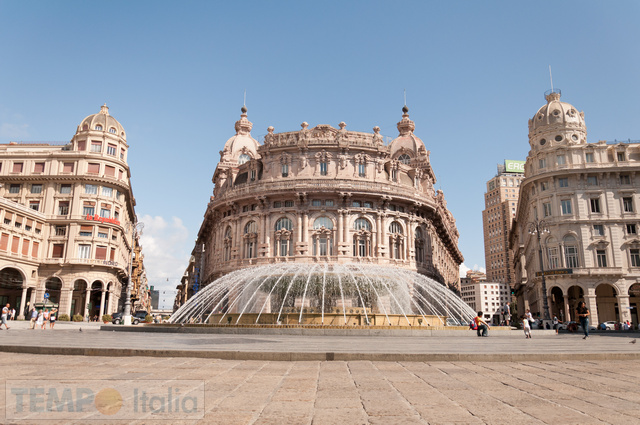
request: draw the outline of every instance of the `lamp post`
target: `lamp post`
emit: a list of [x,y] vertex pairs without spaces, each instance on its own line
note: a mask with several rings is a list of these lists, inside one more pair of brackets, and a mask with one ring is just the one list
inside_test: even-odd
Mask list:
[[548,227],[547,223],[543,220],[536,220],[528,224],[528,231],[530,235],[537,235],[539,257],[542,279],[543,305],[543,320],[550,320],[549,308],[547,294],[546,283],[543,260],[541,241],[541,233],[549,233]]
[[135,247],[136,233],[140,233],[141,234],[144,227],[144,223],[140,222],[135,221],[128,223],[127,227],[127,231],[131,231],[132,238],[131,241],[131,249],[129,265],[128,272],[128,280],[126,292],[126,298],[124,306],[123,319],[124,325],[131,325],[131,302],[132,280],[132,267],[134,248]]

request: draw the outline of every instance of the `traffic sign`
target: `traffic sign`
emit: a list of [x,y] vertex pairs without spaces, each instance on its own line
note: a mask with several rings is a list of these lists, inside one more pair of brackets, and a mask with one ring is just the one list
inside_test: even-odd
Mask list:
[[50,295],[49,293],[45,292],[44,297],[45,299],[49,299]]

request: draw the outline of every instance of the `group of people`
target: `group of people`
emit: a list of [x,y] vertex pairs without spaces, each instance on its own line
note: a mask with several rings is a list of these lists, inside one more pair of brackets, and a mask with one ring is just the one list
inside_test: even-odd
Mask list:
[[35,329],[38,325],[42,329],[46,329],[47,322],[49,324],[49,328],[53,330],[57,317],[57,309],[54,308],[50,310],[49,309],[37,310],[33,307],[30,313],[30,329]]

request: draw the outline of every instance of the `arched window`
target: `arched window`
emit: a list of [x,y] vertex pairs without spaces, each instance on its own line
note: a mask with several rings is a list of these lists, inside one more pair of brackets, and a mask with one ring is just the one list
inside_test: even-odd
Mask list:
[[559,250],[558,245],[554,237],[550,236],[546,241],[545,245],[547,246],[548,262],[547,267],[552,270],[560,268],[560,261]]
[[422,229],[418,226],[415,231],[415,259],[417,263],[424,263],[425,261],[424,251],[425,245]]
[[117,134],[117,130],[116,129],[112,127],[112,128],[109,129],[109,132],[113,134]]
[[224,248],[223,255],[224,261],[228,261],[230,260],[230,256],[232,245],[232,230],[230,226],[228,226],[225,231],[224,236],[223,245],[224,243]]
[[318,217],[314,222],[313,228],[315,229],[319,229],[323,227],[327,229],[332,230],[333,228],[333,222],[330,218],[326,217]]
[[244,246],[244,258],[253,258],[257,257],[257,237],[258,227],[256,221],[250,221],[245,225],[244,232],[244,237],[245,241]]
[[363,218],[359,218],[355,220],[354,225],[354,229],[357,230],[363,230],[370,231],[371,229],[371,225],[369,221],[367,219]]
[[391,258],[400,259],[405,259],[404,246],[404,239],[402,227],[400,223],[395,221],[390,224],[389,229],[389,252]]
[[96,125],[95,127],[95,131],[96,130],[100,131],[104,129],[103,128],[101,125]]
[[291,220],[289,218],[283,217],[278,220],[275,225],[275,230],[278,231],[284,229],[290,231],[293,229],[293,225]]
[[575,268],[579,267],[578,244],[576,238],[572,235],[566,235],[563,239],[565,263],[566,268]]
[[239,157],[238,162],[239,165],[241,165],[251,160],[251,158],[249,155],[245,154],[241,154]]
[[276,256],[288,256],[293,254],[292,245],[292,237],[293,223],[289,218],[283,217],[276,222],[275,227],[275,240],[276,238],[275,248],[276,252],[275,253]]
[[402,154],[396,159],[400,162],[406,165],[409,165],[411,161],[411,157],[410,156],[406,154]]

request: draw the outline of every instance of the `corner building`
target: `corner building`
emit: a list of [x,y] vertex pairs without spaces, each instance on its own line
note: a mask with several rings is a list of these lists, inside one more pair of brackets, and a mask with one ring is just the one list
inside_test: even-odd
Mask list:
[[[59,305],[59,314],[93,316],[117,311],[126,285],[131,253],[138,243],[126,229],[126,224],[135,220],[134,199],[130,183],[130,171],[127,162],[128,148],[125,131],[119,122],[110,115],[105,104],[98,113],[91,115],[82,120],[70,142],[64,145],[33,143],[12,143],[0,145],[0,303],[11,303],[22,318],[28,305],[43,302],[47,293],[51,302]],[[141,275],[142,256],[136,268]],[[144,300],[135,290],[133,298]]]
[[208,205],[194,251],[193,278],[181,285],[176,307],[185,302],[194,285],[199,288],[232,271],[257,265],[284,262],[317,263],[366,263],[406,268],[427,275],[459,293],[459,266],[463,258],[457,246],[459,234],[452,214],[447,208],[443,192],[433,190],[436,178],[430,163],[429,152],[422,141],[414,135],[414,122],[409,119],[408,108],[404,107],[402,118],[398,125],[399,136],[386,145],[378,127],[373,127],[374,134],[348,131],[344,122],[337,129],[325,124],[310,128],[305,121],[300,131],[277,133],[270,127],[262,145],[251,136],[252,123],[247,119],[247,110],[243,106],[241,119],[235,123],[236,134],[226,142],[213,177],[214,193]]
[[[546,94],[546,102],[529,121],[529,140],[530,148],[525,167],[525,178],[521,185],[516,221],[510,236],[510,246],[513,251],[518,311],[528,308],[544,317],[541,265],[546,273],[547,297],[550,315],[565,321],[574,320],[578,303],[584,301],[589,309],[591,323],[596,325],[604,321],[631,321],[638,325],[637,308],[640,304],[640,214],[638,214],[640,181],[640,144],[599,141],[595,143],[588,143],[584,114],[568,103],[561,101],[559,90]],[[532,223],[543,221],[540,234],[543,265],[540,264],[539,247],[536,233],[531,233]]]

